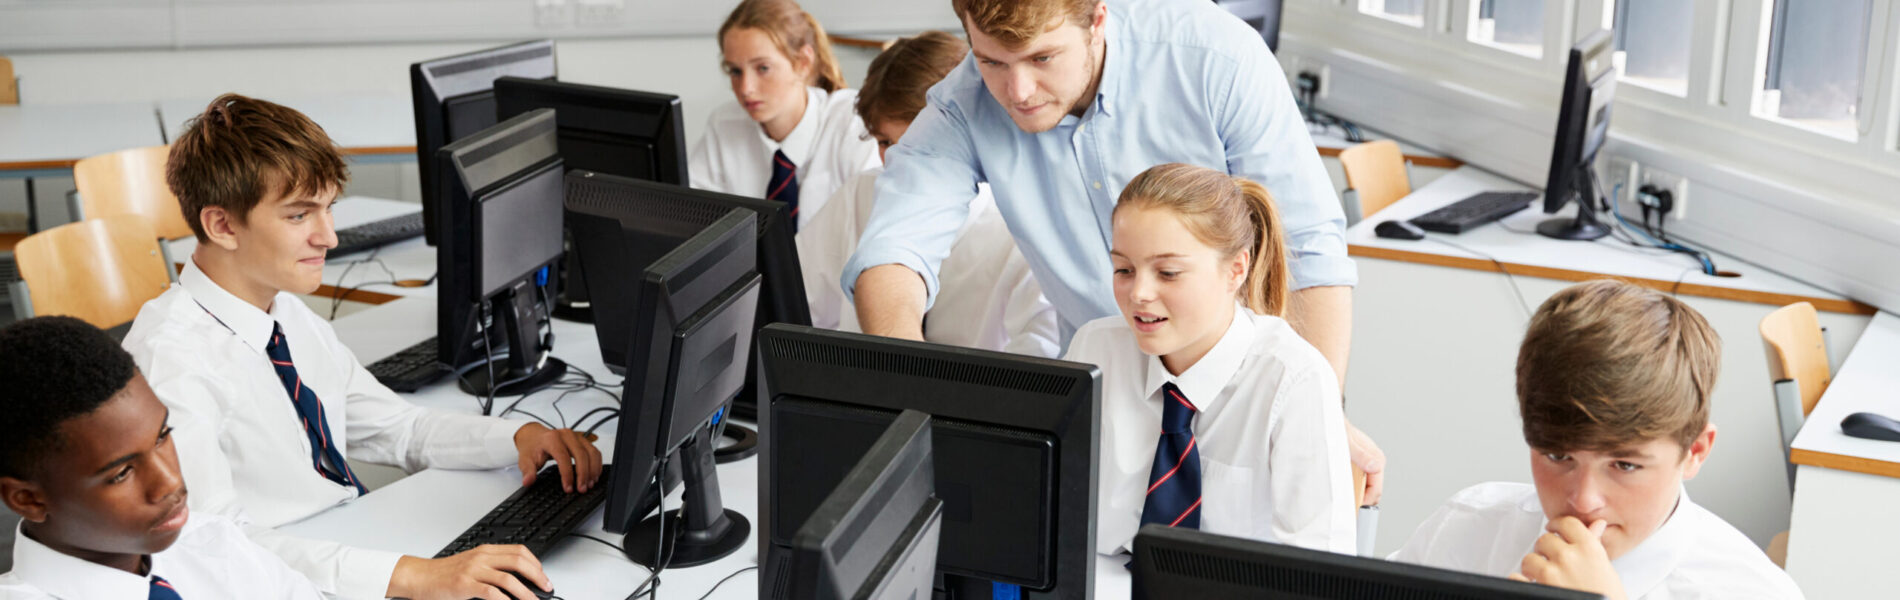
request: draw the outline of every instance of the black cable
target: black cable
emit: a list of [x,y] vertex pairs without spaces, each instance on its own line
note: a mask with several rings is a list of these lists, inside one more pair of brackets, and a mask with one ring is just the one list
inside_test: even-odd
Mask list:
[[1533,317],[1533,313],[1522,291],[1518,286],[1514,276],[1506,266],[1506,265],[1490,254],[1478,251],[1453,242],[1448,241],[1438,236],[1428,236],[1426,239],[1477,255],[1491,260],[1501,273],[1505,275],[1518,300],[1527,320]]
[[624,553],[624,550],[621,545],[613,543],[603,539],[589,535],[580,533],[569,533],[564,536],[590,540],[607,546],[615,550]]
[[[361,259],[348,261],[346,267],[337,280],[339,286],[333,287],[331,308],[329,319],[334,320],[344,298],[358,290],[371,285],[394,284],[395,275],[391,269],[379,259],[375,258],[382,247],[379,247],[371,250],[370,254]],[[341,286],[347,281],[348,274],[358,265],[376,261],[390,277],[390,281],[367,282],[356,286],[346,288]]]
[[744,572],[758,569],[758,566],[749,566],[736,571],[723,578],[697,600],[707,600],[721,586],[729,580]]
[[662,561],[666,539],[665,532],[664,486],[663,479],[668,462],[668,458],[661,458],[651,484],[659,493],[656,507],[660,529],[660,534],[656,536],[656,550],[653,556],[654,566],[649,568],[650,576],[625,599],[633,600],[643,595],[655,597],[659,583],[659,574],[671,560]]

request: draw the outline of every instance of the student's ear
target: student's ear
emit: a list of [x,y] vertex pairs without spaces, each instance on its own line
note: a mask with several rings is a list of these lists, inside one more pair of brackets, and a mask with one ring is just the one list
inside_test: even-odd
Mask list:
[[10,477],[0,477],[0,498],[8,508],[27,521],[38,523],[44,521],[47,513],[47,502],[44,494],[38,485],[34,483]]
[[1686,452],[1683,474],[1683,480],[1689,480],[1695,477],[1701,465],[1706,461],[1712,450],[1716,435],[1717,427],[1711,423],[1706,426],[1703,432],[1694,439]]
[[206,207],[200,211],[201,225],[210,243],[228,251],[235,251],[238,246],[235,229],[238,225],[232,213],[221,207]]
[[816,70],[816,61],[815,50],[813,46],[807,45],[799,50],[798,54],[793,57],[794,68],[804,75],[808,77]]
[[1237,293],[1246,285],[1251,263],[1251,253],[1245,250],[1236,253],[1231,261],[1228,286],[1231,293]]

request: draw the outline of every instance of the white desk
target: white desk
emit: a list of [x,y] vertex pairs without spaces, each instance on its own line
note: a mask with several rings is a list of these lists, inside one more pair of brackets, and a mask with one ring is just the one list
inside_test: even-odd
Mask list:
[[[430,557],[519,486],[519,471],[513,467],[496,471],[426,470],[384,487],[357,500],[285,528],[293,534]],[[648,574],[615,550],[585,539],[569,538],[540,558],[559,595],[574,600],[625,598]],[[735,553],[708,565],[663,571],[661,590],[672,598],[699,598],[724,578],[743,568],[758,566],[758,460],[754,458],[717,466],[723,505],[746,516],[753,530],[750,540]],[[338,319],[334,324],[340,339],[365,362],[387,356],[434,333],[434,302],[424,298],[406,298]],[[592,326],[555,320],[556,356],[609,382],[619,382],[603,365]],[[445,380],[406,398],[420,406],[472,414],[477,410],[476,400]],[[1123,567],[1126,557],[1096,557],[1097,598],[1128,598],[1132,577]],[[740,574],[718,588],[712,599],[757,599],[757,571]],[[612,402],[604,394],[589,391],[575,394],[561,402],[568,418]],[[560,394],[543,391],[523,402],[521,408],[559,422],[549,404]],[[618,543],[620,536],[604,533],[599,512],[577,531]],[[603,453],[611,457],[611,436],[602,436]],[[676,507],[681,500],[678,491],[667,498],[665,506]]]
[[1889,579],[1879,576],[1892,568],[1895,542],[1900,537],[1900,443],[1851,438],[1842,433],[1839,424],[1844,417],[1855,412],[1873,412],[1900,418],[1900,331],[1900,316],[1884,312],[1875,315],[1793,442],[1793,461],[1798,463],[1786,569],[1810,598],[1861,598],[1894,597]]
[[153,106],[148,103],[114,103],[109,104],[37,105],[0,106],[0,177],[24,178],[69,175],[72,165],[80,159],[119,150],[164,144]]
[[[394,162],[413,161],[415,153],[415,129],[411,98],[391,95],[342,95],[266,99],[300,111],[321,127],[349,155],[362,162]],[[185,122],[203,112],[212,98],[175,99],[158,102],[158,109],[167,139],[174,139],[181,133]]]
[[[1394,139],[1399,145],[1404,158],[1416,166],[1445,169],[1455,169],[1464,165],[1461,161],[1409,143],[1379,132],[1361,128],[1362,137],[1367,141],[1374,141],[1384,139]],[[1308,130],[1318,152],[1323,156],[1336,157],[1344,150],[1358,144],[1347,139],[1344,131],[1336,126],[1327,126],[1323,127],[1308,123]]]
[[[398,286],[394,282],[426,282],[436,273],[437,261],[435,249],[427,245],[423,238],[417,237],[372,250],[333,257],[325,264],[322,287],[311,295],[326,298],[341,294],[344,299],[380,304],[402,297],[417,296],[434,297],[436,286],[433,282],[419,287]],[[421,211],[417,203],[366,197],[353,196],[340,199],[333,208],[336,229],[341,229]],[[181,263],[188,260],[198,243],[194,237],[168,243],[168,251],[173,260]]]

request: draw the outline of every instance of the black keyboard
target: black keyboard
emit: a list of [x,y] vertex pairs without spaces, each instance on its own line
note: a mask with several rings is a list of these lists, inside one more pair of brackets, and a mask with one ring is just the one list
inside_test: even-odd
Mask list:
[[446,557],[486,544],[522,544],[538,557],[543,556],[561,538],[578,527],[606,500],[612,465],[606,464],[596,485],[581,493],[568,493],[563,490],[560,474],[556,466],[551,465],[542,469],[532,485],[520,489],[504,500],[437,554],[436,558]]
[[1526,208],[1541,195],[1536,192],[1482,192],[1412,219],[1411,223],[1427,231],[1456,234],[1496,220]]
[[327,253],[333,257],[367,250],[424,235],[424,223],[422,214],[417,212],[342,229],[335,231],[339,244]]
[[367,370],[386,386],[398,392],[413,392],[445,375],[449,370],[438,362],[438,338],[432,337],[366,366]]

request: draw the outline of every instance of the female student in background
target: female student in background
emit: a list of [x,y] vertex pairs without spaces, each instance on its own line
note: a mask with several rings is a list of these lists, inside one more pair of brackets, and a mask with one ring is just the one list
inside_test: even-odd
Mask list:
[[1124,188],[1112,215],[1113,292],[1122,315],[1098,319],[1078,329],[1066,359],[1099,365],[1102,375],[1098,551],[1106,555],[1129,550],[1140,525],[1154,523],[1351,554],[1355,547],[1354,495],[1338,381],[1325,357],[1281,319],[1291,292],[1284,235],[1277,210],[1266,189],[1255,182],[1196,166],[1166,163],[1141,173]]
[[[948,258],[943,261],[938,278],[943,289],[924,320],[925,341],[1046,357],[1061,353],[1057,317],[995,207],[986,185],[982,185]],[[898,141],[926,104],[925,93],[969,56],[969,45],[948,33],[934,31],[895,41],[872,61],[857,99],[857,113],[877,143],[879,155]],[[854,306],[845,296],[838,280],[873,212],[875,181],[884,169],[880,166],[863,172],[841,188],[823,211],[812,218],[796,239],[814,327],[860,331]]]
[[719,30],[723,70],[729,78],[735,100],[713,110],[704,136],[694,147],[689,162],[691,187],[785,202],[792,205],[796,226],[809,222],[835,190],[863,170],[879,164],[875,145],[855,115],[856,92],[846,88],[827,36],[819,23],[792,0],[742,0]]

